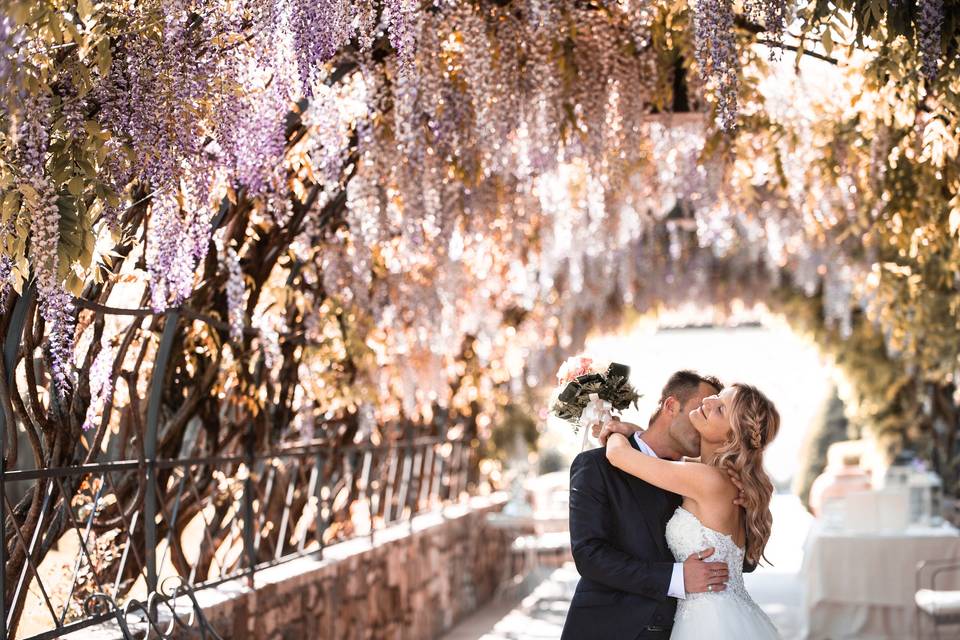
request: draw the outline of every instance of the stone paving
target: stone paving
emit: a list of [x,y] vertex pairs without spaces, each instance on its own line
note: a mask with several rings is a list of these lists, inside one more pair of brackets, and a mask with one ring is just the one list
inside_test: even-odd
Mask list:
[[579,577],[572,562],[555,570],[536,586],[532,592],[521,600],[511,599],[501,600],[490,605],[472,616],[452,630],[443,640],[543,640],[559,638],[570,602]]
[[[542,640],[559,638],[572,595],[579,576],[573,563],[569,563],[547,575],[535,585],[521,585],[513,591],[513,598],[509,597],[509,592],[461,623],[442,640]],[[804,634],[801,599],[802,593],[800,574],[803,542],[812,519],[794,496],[776,496],[772,505],[774,528],[767,550],[767,556],[775,566],[760,568],[745,579],[748,590],[777,626],[784,640],[799,640]],[[535,575],[529,582],[537,582]]]

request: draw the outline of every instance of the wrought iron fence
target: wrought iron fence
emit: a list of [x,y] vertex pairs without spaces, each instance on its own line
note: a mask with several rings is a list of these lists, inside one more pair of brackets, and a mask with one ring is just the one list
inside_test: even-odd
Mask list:
[[[38,525],[31,536],[14,525],[0,557],[0,584],[16,581],[12,599],[2,604],[4,638],[19,606],[30,619],[45,619],[47,628],[28,636],[29,640],[55,638],[114,618],[122,625],[126,611],[163,597],[162,581],[178,575],[185,586],[175,593],[188,593],[246,576],[251,580],[258,570],[308,554],[321,554],[330,543],[373,532],[460,497],[477,466],[476,451],[467,442],[435,437],[413,437],[412,430],[407,438],[381,446],[355,445],[335,448],[320,442],[281,447],[273,452],[186,459],[160,459],[153,457],[61,468],[5,471],[0,475],[0,522],[14,511],[12,496],[31,487],[44,495],[37,519],[60,518],[65,525],[48,530],[58,533],[58,541],[44,539]],[[59,576],[37,561],[58,542],[68,571]],[[18,575],[5,575],[6,554],[24,554],[27,559]]]
[[[20,423],[41,409],[38,346],[31,318],[35,314],[36,290],[33,284],[20,295],[5,319],[0,379],[0,518],[5,539],[0,548],[0,636],[38,640],[58,637],[114,619],[123,631],[126,611],[148,611],[152,630],[157,630],[156,611],[175,597],[186,596],[194,604],[193,592],[236,578],[252,579],[258,570],[307,554],[322,554],[325,546],[410,519],[412,515],[458,499],[479,473],[471,429],[460,419],[438,412],[430,425],[387,425],[385,445],[348,444],[349,428],[326,439],[264,447],[264,419],[288,420],[290,411],[260,412],[261,429],[231,413],[230,428],[217,433],[221,454],[210,456],[182,420],[176,430],[165,429],[165,422],[176,416],[176,397],[163,382],[173,365],[180,319],[203,322],[221,332],[227,326],[210,316],[176,306],[159,315],[143,308],[117,308],[77,299],[98,317],[123,315],[136,318],[123,335],[126,349],[143,322],[148,324],[130,368],[151,378],[142,399],[137,391],[136,375],[126,378],[129,398],[117,432],[109,432],[106,414],[94,437],[85,439],[86,451],[67,435],[78,430],[57,422],[63,400],[48,392],[50,418],[27,429]],[[30,442],[32,456],[16,456],[18,444]],[[204,451],[207,457],[171,456],[179,451]],[[14,403],[17,413],[7,409],[23,395],[29,407]],[[183,583],[172,589],[163,589],[174,577]],[[41,460],[67,461],[43,466]],[[204,630],[202,611],[194,612]],[[202,423],[193,405],[193,418]]]

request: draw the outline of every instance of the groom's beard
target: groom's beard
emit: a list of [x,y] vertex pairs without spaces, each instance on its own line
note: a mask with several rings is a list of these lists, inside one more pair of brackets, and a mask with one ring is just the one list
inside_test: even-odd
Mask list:
[[698,435],[696,442],[696,447],[695,451],[690,452],[689,458],[694,459],[700,459],[703,445],[703,439]]
[[701,436],[689,422],[688,423],[674,425],[670,432],[677,446],[678,451],[685,457],[694,458],[699,458],[701,449]]

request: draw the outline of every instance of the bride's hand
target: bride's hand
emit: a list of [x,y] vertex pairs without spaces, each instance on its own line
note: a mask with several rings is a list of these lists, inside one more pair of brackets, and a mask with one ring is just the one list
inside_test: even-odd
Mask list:
[[598,439],[601,445],[606,445],[607,439],[614,433],[618,433],[628,437],[641,430],[638,425],[628,422],[621,421],[618,416],[613,416],[611,420],[607,421],[602,425],[598,423],[593,424],[591,429],[593,437]]
[[612,432],[607,439],[606,444],[607,447],[617,447],[625,445],[629,446],[626,436],[621,433],[617,432]]

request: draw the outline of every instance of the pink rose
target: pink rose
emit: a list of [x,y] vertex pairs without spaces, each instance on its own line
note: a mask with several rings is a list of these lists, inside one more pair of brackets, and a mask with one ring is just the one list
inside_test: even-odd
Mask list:
[[593,360],[589,357],[583,355],[579,355],[568,358],[561,366],[557,374],[559,383],[564,384],[569,382],[580,376],[591,372]]

